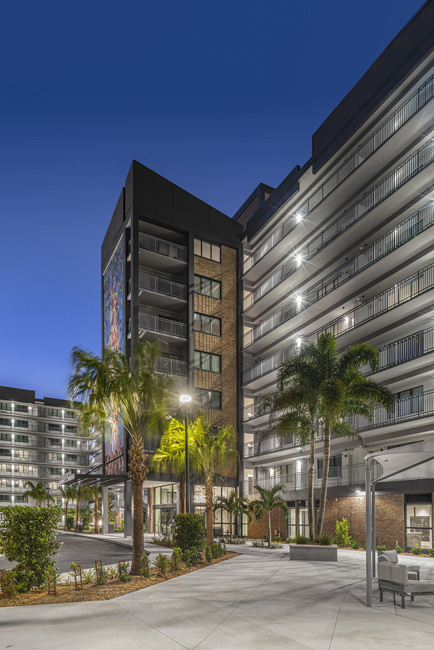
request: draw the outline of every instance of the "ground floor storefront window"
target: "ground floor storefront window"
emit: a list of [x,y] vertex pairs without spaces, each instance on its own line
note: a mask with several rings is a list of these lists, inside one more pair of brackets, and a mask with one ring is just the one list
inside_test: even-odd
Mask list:
[[424,550],[432,549],[432,504],[431,495],[424,495],[420,496],[406,495],[405,532],[405,539],[406,551],[416,546]]

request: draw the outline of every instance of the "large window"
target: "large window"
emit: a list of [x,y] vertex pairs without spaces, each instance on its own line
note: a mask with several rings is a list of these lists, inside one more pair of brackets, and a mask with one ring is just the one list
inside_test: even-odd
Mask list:
[[194,291],[195,293],[211,297],[220,300],[221,298],[221,284],[219,281],[215,280],[202,276],[194,275]]
[[206,409],[219,410],[221,409],[221,392],[217,391],[208,390],[202,389],[197,389],[197,395],[198,401],[201,406]]
[[[341,454],[337,456],[331,456],[329,460],[329,469],[328,478],[334,478],[341,477],[342,473],[342,459]],[[323,459],[317,459],[317,478],[320,479],[322,478],[323,463]]]
[[209,334],[217,336],[221,336],[221,319],[207,315],[194,312],[194,330],[200,332]]
[[221,373],[221,359],[220,355],[217,355],[195,350],[194,353],[194,368],[198,370],[211,371],[209,372]]
[[420,386],[399,392],[395,395],[397,402],[395,406],[395,417],[401,417],[424,411],[423,400],[424,397],[423,392],[423,386]]
[[0,410],[7,411],[12,411],[12,408],[11,403],[5,402],[0,402]]
[[23,413],[28,413],[29,410],[27,406],[25,405],[16,404],[13,411]]
[[56,431],[61,432],[62,430],[61,425],[59,424],[53,423],[49,423],[48,426],[48,430],[51,431]]
[[194,254],[217,262],[221,262],[221,249],[220,245],[211,244],[211,243],[203,240],[195,239],[194,242]]

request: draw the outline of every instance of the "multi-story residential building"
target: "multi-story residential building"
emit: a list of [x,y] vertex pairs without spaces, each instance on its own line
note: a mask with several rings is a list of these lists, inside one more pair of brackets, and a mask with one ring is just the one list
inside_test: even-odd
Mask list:
[[27,491],[26,482],[41,483],[57,504],[62,504],[60,480],[70,472],[85,474],[92,463],[100,461],[99,451],[94,440],[82,434],[78,420],[77,411],[70,402],[51,398],[36,399],[34,391],[1,386],[0,391],[0,505],[13,505],[25,503],[36,505],[33,501],[22,495]]
[[[238,330],[239,316],[238,280],[241,270],[241,225],[135,161],[131,167],[102,246],[103,345],[121,350],[131,357],[137,344],[147,339],[159,339],[164,346],[156,365],[156,371],[170,375],[178,382],[179,394],[188,392],[203,409],[210,424],[216,428],[228,424],[238,428],[238,352],[241,340]],[[179,508],[178,477],[151,473],[146,484],[145,498],[148,505],[149,527],[152,532],[163,532],[170,528],[173,514]],[[104,461],[105,481],[125,483],[124,511],[131,510],[132,496],[126,473],[128,465],[128,437],[116,423],[105,437]],[[204,511],[204,486],[192,484],[192,500],[196,512]],[[226,486],[215,486],[216,494],[225,493],[238,484],[235,470],[228,478]],[[147,451],[154,452],[159,442],[159,438],[146,441]],[[126,527],[130,527],[131,517],[125,513]]]
[[[427,3],[398,35],[313,135],[312,158],[301,168],[297,168],[263,201],[264,186],[258,188],[234,217],[245,225],[243,278],[243,423],[244,439],[242,493],[252,495],[256,484],[268,486],[280,483],[285,486],[284,495],[292,509],[288,529],[281,518],[273,526],[284,534],[307,533],[306,495],[308,454],[295,437],[282,438],[271,428],[268,415],[257,412],[262,397],[275,389],[277,370],[283,361],[295,355],[305,342],[315,342],[322,331],[335,334],[340,352],[355,342],[369,342],[379,349],[382,363],[373,377],[396,393],[396,407],[392,413],[376,407],[373,422],[359,416],[351,419],[357,436],[332,440],[326,531],[333,532],[336,517],[349,516],[354,536],[363,542],[365,536],[363,516],[364,456],[369,452],[433,437],[434,433],[434,321],[433,317],[434,281],[434,138],[434,59],[434,3]],[[387,494],[380,491],[377,543],[432,547],[432,482],[412,481],[388,486]],[[315,486],[319,487],[322,470],[322,437],[317,440]]]

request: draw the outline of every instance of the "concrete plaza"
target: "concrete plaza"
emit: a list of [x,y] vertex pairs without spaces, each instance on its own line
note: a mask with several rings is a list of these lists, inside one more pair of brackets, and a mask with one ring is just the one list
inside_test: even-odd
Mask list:
[[[405,611],[394,605],[392,594],[385,594],[385,603],[379,604],[378,592],[374,586],[374,607],[370,610],[365,607],[364,552],[339,551],[339,563],[289,562],[287,549],[269,551],[248,547],[231,547],[243,554],[239,557],[110,601],[37,606],[0,609],[0,649],[9,648],[16,650],[118,650],[124,648],[159,650],[264,650],[271,648],[278,650],[355,650],[368,648],[382,650],[407,648],[432,649],[434,641],[434,597],[422,597],[411,603],[409,599]],[[417,557],[423,579],[434,579],[434,560]],[[415,563],[415,558],[401,557],[400,562]]]

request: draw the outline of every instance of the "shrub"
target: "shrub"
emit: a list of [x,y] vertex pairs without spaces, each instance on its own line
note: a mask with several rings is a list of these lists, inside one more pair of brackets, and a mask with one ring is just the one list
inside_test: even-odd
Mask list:
[[173,546],[173,540],[171,536],[167,535],[164,535],[160,538],[154,536],[153,541],[155,544],[166,547],[172,548]]
[[14,574],[12,570],[1,570],[1,590],[3,598],[10,598],[17,592],[17,588],[15,582]]
[[273,539],[272,541],[277,543],[281,543],[282,541],[282,539],[280,535],[276,535]]
[[216,559],[226,554],[226,548],[224,544],[222,544],[214,542],[211,546],[210,548],[213,560],[214,559]]
[[387,551],[387,547],[384,545],[377,545],[377,551]]
[[260,547],[262,548],[267,544],[263,541],[265,540],[255,539],[253,540],[252,541],[252,546],[256,547]]
[[362,547],[366,552],[366,542],[365,542]]
[[402,547],[398,544],[398,540],[397,542],[396,540],[395,549],[397,552],[398,553],[402,553],[403,551]]
[[351,546],[353,541],[349,533],[350,526],[346,518],[343,518],[342,521],[336,520],[335,537],[335,541],[338,546]]
[[213,558],[213,554],[210,546],[206,546],[205,551],[205,557],[207,562],[210,563],[212,562]]
[[108,577],[108,572],[103,567],[102,562],[102,560],[95,561],[96,585],[104,585],[107,583]]
[[414,555],[421,555],[422,553],[422,549],[416,545],[410,549],[410,553]]
[[117,568],[114,566],[108,566],[106,569],[106,571],[108,579],[114,579],[119,576]]
[[175,547],[172,554],[171,561],[171,570],[173,571],[177,571],[181,568],[180,567],[182,556],[182,552],[180,548],[179,547]]
[[434,557],[434,548],[430,548],[428,553],[430,557]]
[[187,550],[197,549],[202,550],[205,545],[205,529],[204,518],[202,515],[192,514],[179,514],[174,517],[173,540],[173,544],[184,552]]
[[145,553],[141,556],[140,567],[140,573],[143,577],[148,578],[150,577],[150,563],[148,555]]
[[278,549],[283,548],[283,544],[282,544],[279,542],[273,542],[270,544],[270,548],[273,549]]
[[94,580],[95,576],[94,569],[90,569],[88,570],[83,571],[82,575],[82,579],[84,584],[91,584]]
[[356,550],[360,548],[360,543],[356,541],[353,541],[351,545],[352,548]]
[[309,541],[308,538],[302,535],[296,535],[295,539],[295,543],[298,544],[305,544]]
[[119,561],[117,570],[119,579],[123,582],[125,583],[129,581],[131,581],[132,577],[129,572],[130,570],[130,565],[124,561]]
[[187,568],[190,568],[192,565],[192,552],[191,550],[187,550],[183,552],[183,559],[185,564]]
[[8,506],[0,508],[0,514],[2,518],[2,526],[0,530],[0,545],[6,558],[12,562],[17,562],[17,566],[13,568],[15,582],[18,592],[27,591],[34,587],[40,587],[44,585],[48,570],[55,568],[54,558],[60,546],[55,537],[55,531],[62,514],[62,508],[58,506],[52,506],[37,508],[26,506]]
[[316,541],[321,545],[329,546],[333,544],[333,539],[331,535],[327,534],[321,534],[317,536]]
[[74,530],[74,517],[71,515],[70,514],[67,518],[66,523],[66,528],[69,532],[70,531]]
[[161,576],[165,575],[167,570],[170,568],[171,564],[171,558],[167,557],[164,553],[160,553],[155,557],[154,561],[154,565],[156,566],[158,574]]
[[191,561],[193,566],[194,566],[202,562],[203,562],[203,558],[202,551],[197,548],[193,548],[191,551]]
[[230,539],[230,543],[240,545],[246,544],[247,539],[248,538],[235,536]]

